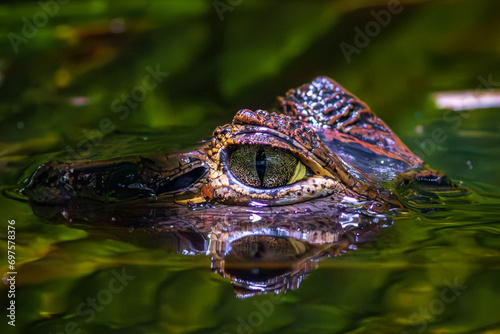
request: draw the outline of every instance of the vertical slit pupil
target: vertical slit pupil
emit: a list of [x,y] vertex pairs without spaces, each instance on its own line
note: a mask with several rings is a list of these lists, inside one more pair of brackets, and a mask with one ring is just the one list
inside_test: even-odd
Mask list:
[[263,147],[259,147],[259,148],[256,155],[256,168],[257,174],[262,186],[264,178],[266,170],[266,155],[264,150]]

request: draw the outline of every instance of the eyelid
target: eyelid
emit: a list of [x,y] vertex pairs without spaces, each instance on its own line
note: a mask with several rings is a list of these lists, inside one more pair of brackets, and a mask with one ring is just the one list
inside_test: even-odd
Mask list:
[[[338,176],[334,174],[336,170],[329,167],[332,161],[325,158],[323,152],[325,148],[319,141],[311,147],[306,147],[298,141],[272,129],[256,126],[235,126],[231,128],[220,129],[216,138],[218,145],[217,149],[213,149],[206,151],[211,162],[211,185],[214,198],[224,204],[256,206],[288,205],[330,195],[334,193],[341,193],[343,186]],[[274,147],[285,151],[295,156],[305,166],[306,172],[305,177],[295,182],[274,188],[255,188],[239,180],[230,169],[230,161],[232,150],[241,145],[261,145]]]
[[307,167],[299,160],[292,176],[287,184],[292,184],[301,180],[304,179],[307,173]]
[[[232,187],[236,187],[239,196],[235,197],[236,192],[233,192],[233,195],[220,197],[224,203],[262,207],[277,205],[287,205],[327,196],[334,192],[338,181],[334,179],[322,176],[317,176],[307,177],[294,183],[285,185],[281,187],[268,189],[251,187],[238,180],[229,170],[225,164],[224,172],[227,176],[231,188],[235,191]],[[315,189],[316,193],[308,193],[309,189]]]

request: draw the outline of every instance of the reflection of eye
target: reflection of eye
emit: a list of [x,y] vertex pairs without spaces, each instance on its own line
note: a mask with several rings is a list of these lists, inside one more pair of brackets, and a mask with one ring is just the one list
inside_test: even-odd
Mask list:
[[240,145],[231,154],[229,167],[231,172],[243,183],[251,187],[258,188],[274,188],[279,187],[296,182],[304,177],[306,172],[306,168],[299,160],[299,159],[287,151],[269,146],[261,145]]

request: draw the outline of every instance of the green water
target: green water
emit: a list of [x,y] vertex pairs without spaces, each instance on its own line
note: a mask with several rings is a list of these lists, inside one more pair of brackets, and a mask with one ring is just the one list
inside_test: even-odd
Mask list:
[[[477,190],[472,204],[457,206],[451,204],[442,211],[396,219],[393,225],[382,230],[374,241],[344,255],[318,260],[317,267],[296,289],[280,295],[270,294],[243,299],[237,299],[229,279],[211,271],[211,255],[185,255],[169,252],[154,244],[154,235],[150,245],[142,246],[104,236],[99,231],[89,232],[60,225],[45,224],[32,214],[27,203],[7,198],[2,199],[1,210],[5,219],[15,219],[17,272],[16,281],[16,329],[23,333],[97,333],[106,332],[129,333],[162,333],[166,332],[191,333],[286,333],[293,332],[344,333],[433,333],[494,333],[500,325],[500,289],[497,283],[500,278],[500,234],[498,189],[496,185],[475,179],[475,173],[470,173],[474,180],[464,181],[464,185]],[[477,161],[489,161],[490,168],[496,162],[488,149],[477,149]],[[452,162],[449,153],[443,153],[440,157]],[[465,155],[461,145],[455,149]],[[457,154],[450,143],[449,152]],[[1,326],[7,328],[5,320]]]
[[[101,137],[109,140],[108,129],[140,133],[167,133],[169,140],[162,146],[132,144],[133,151],[189,148],[197,140],[209,137],[215,127],[229,122],[239,108],[274,108],[276,96],[321,74],[331,76],[368,103],[413,150],[418,152],[430,166],[445,172],[473,192],[470,204],[450,202],[440,211],[397,218],[372,241],[342,255],[319,260],[298,288],[279,295],[269,294],[243,299],[237,298],[229,279],[213,272],[211,255],[185,255],[167,251],[153,243],[122,241],[96,230],[90,231],[45,223],[33,214],[27,202],[2,195],[0,202],[1,270],[7,272],[8,220],[15,220],[16,242],[16,327],[7,324],[7,289],[2,289],[0,333],[448,333],[500,333],[500,109],[472,109],[466,114],[447,114],[433,105],[432,92],[500,88],[498,5],[496,1],[415,1],[402,4],[405,9],[347,64],[338,43],[353,43],[355,25],[362,27],[373,18],[369,11],[383,9],[387,2],[362,2],[334,1],[329,4],[297,2],[275,3],[242,1],[224,13],[222,22],[211,1],[169,1],[145,2],[72,1],[62,6],[54,17],[15,52],[8,37],[0,39],[0,179],[3,189],[18,184],[39,164],[58,154],[99,152]],[[1,36],[14,32],[22,37],[23,16],[30,18],[41,9],[36,2],[24,1],[0,6]],[[130,94],[157,65],[169,74],[134,107],[127,105],[122,94]],[[126,21],[125,33],[108,33],[111,20],[118,30]],[[432,141],[433,129],[441,129],[447,139]],[[129,154],[118,145],[110,155]]]

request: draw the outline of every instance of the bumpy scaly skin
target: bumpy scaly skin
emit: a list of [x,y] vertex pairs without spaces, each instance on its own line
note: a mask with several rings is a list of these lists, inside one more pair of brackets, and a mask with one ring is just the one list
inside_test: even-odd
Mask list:
[[153,197],[160,194],[173,202],[197,196],[200,190],[207,182],[207,178],[201,178],[195,182],[174,192],[169,192],[173,182],[180,177],[197,168],[203,168],[205,156],[202,151],[196,150],[192,152],[180,153],[174,153],[167,156],[163,155],[157,155],[146,157],[131,157],[101,161],[70,161],[66,162],[52,161],[38,167],[23,191],[33,202],[51,204],[64,204],[77,199],[90,199],[105,202],[115,202],[136,197]]
[[[93,161],[86,160],[61,162],[53,161],[39,167],[24,190],[35,213],[47,220],[78,226],[127,226],[121,237],[144,241],[149,245],[157,239],[164,247],[180,252],[210,252],[213,257],[213,268],[231,278],[236,290],[249,288],[246,292],[236,292],[247,296],[265,290],[277,292],[295,288],[311,269],[310,264],[319,257],[338,254],[354,242],[366,240],[381,227],[392,223],[391,216],[399,211],[395,207],[402,206],[393,191],[397,190],[405,199],[405,206],[423,210],[439,206],[439,194],[454,192],[459,196],[464,192],[444,175],[430,169],[402,143],[388,127],[370,111],[367,105],[329,78],[319,77],[310,83],[289,91],[281,100],[285,115],[244,109],[237,112],[232,123],[216,128],[212,139],[191,152],[185,152]],[[303,165],[304,178],[281,187],[261,189],[244,184],[231,171],[231,152],[239,145],[269,146],[291,155]],[[288,266],[273,278],[266,270],[284,262]],[[264,166],[256,176],[262,181]],[[246,172],[243,163],[237,173]],[[130,233],[127,227],[135,227],[135,234]],[[119,229],[110,229],[114,238]],[[257,154],[246,160],[257,160]]]
[[[346,197],[360,201],[373,201],[394,206],[402,206],[393,190],[406,178],[418,179],[423,170],[429,175],[439,175],[423,164],[422,160],[411,152],[387,126],[371,112],[367,105],[334,81],[325,77],[318,77],[310,83],[289,91],[280,99],[285,115],[280,115],[262,110],[253,111],[245,109],[238,111],[232,123],[216,128],[210,142],[191,152],[101,161],[51,162],[39,168],[25,189],[25,194],[37,203],[58,203],[78,198],[89,198],[104,201],[113,201],[128,197],[161,197],[164,201],[182,204],[199,204],[204,202],[258,206],[287,205],[321,197],[329,197],[332,202],[339,202]],[[234,176],[229,165],[231,150],[235,145],[265,145],[286,151],[297,157],[312,172],[302,180],[280,187],[263,189],[251,187]]]
[[[213,138],[206,151],[208,160],[210,184],[214,190],[216,197],[227,203],[242,204],[248,204],[252,201],[263,201],[270,204],[286,204],[329,195],[334,193],[338,195],[345,194],[348,190],[332,173],[327,170],[328,164],[333,165],[333,161],[320,159],[324,164],[314,171],[318,174],[327,174],[313,179],[307,184],[298,183],[286,186],[284,190],[257,190],[248,195],[248,188],[229,176],[228,167],[222,154],[227,146],[234,145],[266,144],[274,147],[284,149],[298,155],[306,153],[308,158],[317,156],[325,158],[321,142],[314,131],[308,128],[300,121],[294,120],[287,116],[279,115],[261,110],[253,111],[242,109],[236,115],[232,123],[218,128],[214,131]],[[263,133],[269,130],[275,130],[272,136],[259,136],[258,133]],[[296,144],[294,148],[290,143]]]
[[[323,196],[333,195],[332,200],[339,200],[347,195],[360,200],[369,199],[385,201],[399,206],[399,202],[394,195],[385,189],[380,190],[370,183],[368,179],[354,178],[345,165],[332,150],[325,146],[315,130],[308,124],[289,116],[271,113],[261,110],[254,111],[243,109],[236,114],[233,123],[217,128],[214,132],[212,142],[206,150],[210,169],[211,184],[217,197],[228,203],[247,204],[254,200],[262,200],[270,204],[287,204]],[[288,150],[300,156],[305,154],[304,158],[310,161],[316,161],[318,165],[314,172],[323,177],[316,177],[305,183],[297,183],[280,192],[263,192],[253,193],[251,197],[244,195],[249,192],[246,188],[228,177],[229,171],[221,154],[228,145],[265,144]],[[250,136],[245,137],[245,133],[272,133],[273,137],[255,136]],[[280,141],[279,137],[283,138],[286,142]]]
[[408,148],[390,129],[382,120],[374,115],[366,104],[333,80],[326,77],[318,77],[310,83],[301,86],[296,89],[292,89],[287,92],[284,98],[279,98],[285,114],[291,115],[307,123],[312,127],[334,130],[339,137],[345,142],[362,142],[365,147],[396,159],[408,161],[413,166],[422,165],[422,160],[411,152]]

